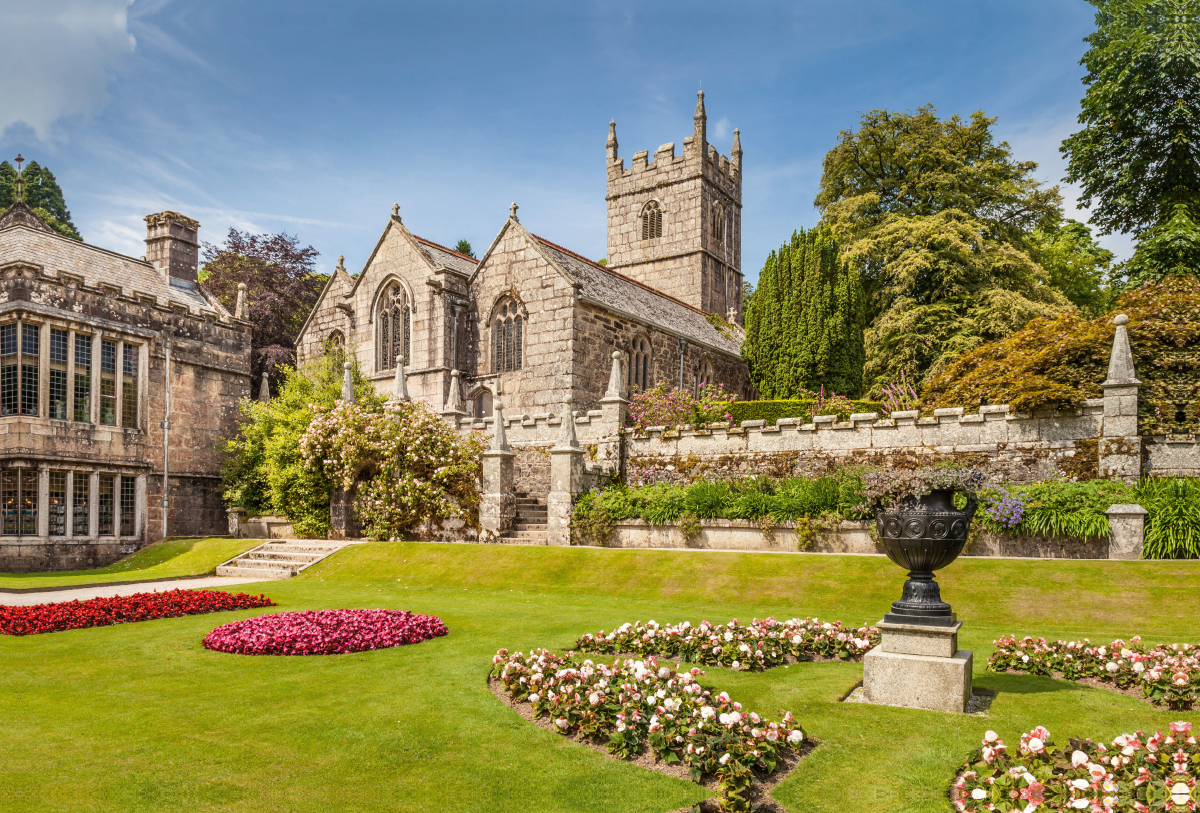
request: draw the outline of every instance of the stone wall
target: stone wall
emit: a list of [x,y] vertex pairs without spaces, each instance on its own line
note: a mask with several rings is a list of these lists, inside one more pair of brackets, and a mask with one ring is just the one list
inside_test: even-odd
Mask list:
[[1200,444],[1194,436],[1157,436],[1143,439],[1143,463],[1144,471],[1147,475],[1200,477]]
[[862,465],[874,468],[911,468],[949,460],[973,466],[1008,482],[1033,482],[1059,473],[1068,476],[1096,476],[1096,440],[1101,434],[1104,400],[1095,398],[1074,413],[1013,414],[1007,406],[983,406],[977,414],[967,415],[962,408],[936,410],[934,417],[920,418],[916,412],[894,412],[882,419],[873,413],[856,415],[844,423],[831,416],[817,416],[810,425],[795,419],[782,419],[773,428],[751,420],[740,427],[674,431],[653,427],[646,432],[625,437],[625,473],[634,482],[689,482],[705,478],[734,478],[758,474],[775,477],[825,474],[837,466]]

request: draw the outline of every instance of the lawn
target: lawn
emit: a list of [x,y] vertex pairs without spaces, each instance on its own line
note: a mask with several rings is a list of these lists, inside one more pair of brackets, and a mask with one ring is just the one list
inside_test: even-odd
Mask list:
[[116,563],[97,569],[48,573],[0,574],[0,589],[18,589],[45,588],[131,581],[141,581],[211,574],[218,565],[260,544],[264,540],[219,538],[173,538],[155,543]]
[[[235,612],[0,640],[0,695],[6,726],[0,790],[4,811],[524,811],[657,812],[683,808],[705,795],[695,786],[607,758],[525,722],[490,695],[484,681],[496,648],[567,647],[579,634],[642,618],[667,622],[817,615],[857,624],[877,621],[898,593],[904,574],[884,558],[381,543],[348,548],[290,581],[248,585],[278,601],[279,609]],[[956,768],[989,727],[1014,743],[1019,733],[1044,723],[1056,738],[1080,735],[1109,739],[1123,731],[1160,729],[1181,716],[1117,694],[1034,676],[989,674],[982,670],[993,639],[1004,632],[1107,638],[1141,631],[1149,640],[1196,641],[1200,562],[1035,561],[964,559],[943,571],[943,593],[967,623],[959,644],[976,652],[976,686],[999,691],[988,719],[837,702],[861,679],[861,664],[802,664],[757,675],[709,668],[703,682],[771,716],[788,708],[821,744],[773,793],[791,811],[951,811],[945,791]],[[450,635],[410,647],[340,656],[294,658],[248,657],[208,652],[199,642],[217,624],[266,612],[340,607],[395,607],[441,616]]]

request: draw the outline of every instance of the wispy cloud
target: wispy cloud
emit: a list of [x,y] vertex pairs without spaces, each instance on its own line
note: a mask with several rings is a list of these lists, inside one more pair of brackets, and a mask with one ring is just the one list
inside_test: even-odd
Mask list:
[[58,133],[56,125],[62,118],[91,115],[102,108],[108,99],[108,86],[113,72],[136,47],[136,41],[128,27],[128,8],[132,0],[5,0],[4,24],[0,29],[0,134],[17,125],[26,125],[42,143],[54,139]]

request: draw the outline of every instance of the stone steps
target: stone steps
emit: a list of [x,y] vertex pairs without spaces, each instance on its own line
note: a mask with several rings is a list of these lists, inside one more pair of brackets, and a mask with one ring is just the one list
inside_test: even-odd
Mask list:
[[219,576],[279,580],[286,579],[342,549],[347,544],[320,540],[286,540],[268,542],[218,566],[215,574]]

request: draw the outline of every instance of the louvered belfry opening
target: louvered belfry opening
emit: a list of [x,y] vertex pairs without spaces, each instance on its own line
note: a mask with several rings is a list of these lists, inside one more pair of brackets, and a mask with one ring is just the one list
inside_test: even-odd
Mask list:
[[662,236],[663,213],[660,204],[656,201],[651,200],[643,208],[641,223],[643,240],[659,238]]

